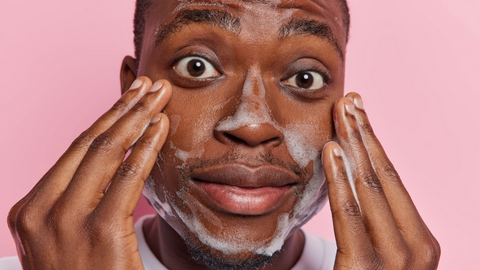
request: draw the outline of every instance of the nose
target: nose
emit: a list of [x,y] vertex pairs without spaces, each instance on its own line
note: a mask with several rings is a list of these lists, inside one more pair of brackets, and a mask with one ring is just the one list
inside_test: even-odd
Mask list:
[[216,129],[214,132],[217,139],[221,142],[225,144],[242,144],[246,145],[250,147],[255,147],[261,145],[273,147],[280,145],[283,140],[283,135],[277,127],[270,123],[264,123],[252,123],[240,126],[236,128],[228,130],[220,130]]
[[273,147],[280,145],[284,138],[283,133],[278,124],[274,121],[265,97],[265,89],[259,69],[253,69],[247,76],[244,83],[240,99],[240,103],[236,109],[233,116],[229,116],[219,122],[214,131],[215,137],[221,142],[225,144],[243,144],[251,147],[255,147],[261,145],[269,145]]

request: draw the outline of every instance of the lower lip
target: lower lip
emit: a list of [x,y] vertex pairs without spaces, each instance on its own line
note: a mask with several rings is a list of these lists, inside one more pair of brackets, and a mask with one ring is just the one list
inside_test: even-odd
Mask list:
[[292,186],[271,187],[249,188],[244,188],[233,186],[208,182],[196,181],[198,185],[205,193],[207,195],[206,199],[211,201],[219,209],[229,213],[243,215],[263,215],[275,210],[276,208],[280,206],[287,196],[287,193],[292,190]]

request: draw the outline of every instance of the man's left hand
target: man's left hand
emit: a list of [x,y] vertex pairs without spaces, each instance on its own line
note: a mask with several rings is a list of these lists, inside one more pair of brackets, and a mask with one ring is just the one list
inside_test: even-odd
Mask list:
[[[345,97],[338,100],[334,106],[333,115],[338,142],[329,142],[324,148],[322,158],[328,185],[328,189],[336,239],[338,248],[335,263],[335,269],[437,269],[440,256],[440,246],[423,221],[395,169],[375,135],[365,112],[361,97],[355,93],[350,93]],[[350,185],[349,178],[355,184],[356,196]]]

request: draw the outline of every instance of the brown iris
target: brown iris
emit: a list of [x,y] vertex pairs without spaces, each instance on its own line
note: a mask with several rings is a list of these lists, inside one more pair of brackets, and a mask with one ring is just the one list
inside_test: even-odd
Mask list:
[[308,89],[306,88],[310,88],[313,84],[314,79],[312,75],[308,72],[301,72],[297,74],[295,80],[298,87]]
[[187,65],[187,70],[191,76],[196,77],[202,76],[205,71],[205,65],[201,60],[197,59],[193,59],[189,61]]

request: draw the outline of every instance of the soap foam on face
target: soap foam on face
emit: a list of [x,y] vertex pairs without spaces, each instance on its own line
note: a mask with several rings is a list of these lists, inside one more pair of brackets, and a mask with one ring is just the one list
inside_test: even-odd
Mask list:
[[[241,101],[234,115],[223,119],[215,129],[219,131],[231,131],[241,127],[267,123],[283,132],[286,146],[293,160],[303,169],[313,162],[314,174],[298,198],[292,211],[279,216],[275,233],[272,237],[263,241],[251,241],[240,235],[217,236],[210,233],[199,219],[199,215],[207,216],[209,221],[213,222],[215,226],[222,227],[221,221],[210,211],[205,210],[205,207],[196,207],[201,204],[184,190],[177,191],[176,195],[184,201],[184,205],[188,205],[193,214],[185,214],[179,206],[175,204],[175,200],[169,200],[165,194],[166,202],[162,203],[155,192],[155,184],[151,177],[147,181],[143,193],[152,205],[157,205],[161,207],[154,207],[161,217],[165,219],[165,215],[173,216],[172,209],[190,231],[204,244],[227,255],[231,255],[246,252],[269,256],[280,250],[293,229],[298,228],[305,223],[321,209],[326,201],[326,192],[325,177],[320,159],[320,149],[315,148],[312,142],[316,141],[318,136],[310,125],[292,124],[282,127],[274,121],[269,108],[265,101],[265,91],[258,67],[247,75],[242,93]],[[177,148],[171,142],[170,147],[175,150],[175,156],[184,162],[191,158],[201,158],[205,149],[194,149],[188,152]],[[230,99],[225,102],[209,110],[217,110],[225,105]],[[213,123],[200,123],[209,128]],[[193,145],[198,145],[206,139],[201,139]],[[259,93],[253,93],[257,84]],[[175,229],[181,234],[181,230]],[[182,235],[184,239],[188,235]]]
[[149,203],[164,220],[167,220],[167,216],[173,217],[174,215],[172,211],[172,208],[167,195],[167,193],[164,189],[163,191],[166,201],[162,202],[158,197],[155,191],[156,190],[155,186],[155,182],[153,178],[154,177],[148,176],[147,180],[143,189],[143,194],[146,199]]

